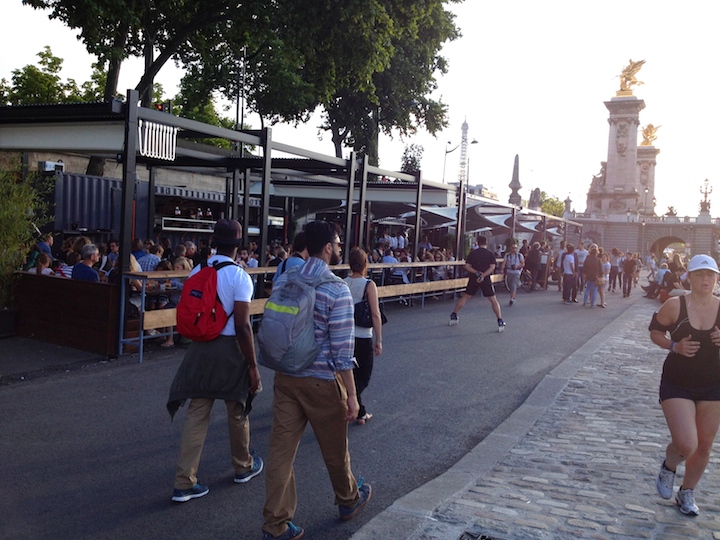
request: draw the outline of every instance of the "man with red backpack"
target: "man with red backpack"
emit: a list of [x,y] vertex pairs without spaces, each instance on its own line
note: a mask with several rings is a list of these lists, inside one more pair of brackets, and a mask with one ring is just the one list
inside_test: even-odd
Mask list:
[[227,409],[231,451],[236,483],[245,483],[263,470],[263,459],[249,453],[250,428],[248,418],[252,396],[261,389],[261,384],[249,314],[254,287],[249,275],[234,262],[242,237],[242,228],[236,220],[221,219],[216,222],[213,239],[218,254],[209,258],[206,265],[195,267],[183,287],[183,295],[178,306],[178,326],[181,330],[181,320],[185,321],[187,333],[193,340],[171,386],[167,407],[172,417],[188,398],[190,400],[182,435],[172,500],[180,503],[206,495],[210,488],[198,483],[196,475],[209,423],[211,410],[215,399],[224,399]]

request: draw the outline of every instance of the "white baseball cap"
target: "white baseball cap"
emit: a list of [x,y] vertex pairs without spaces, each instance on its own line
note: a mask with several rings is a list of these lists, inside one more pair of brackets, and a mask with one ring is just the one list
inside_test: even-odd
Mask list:
[[699,270],[709,270],[714,272],[720,274],[720,271],[716,262],[713,258],[707,255],[702,254],[693,256],[688,265],[687,271],[691,272]]

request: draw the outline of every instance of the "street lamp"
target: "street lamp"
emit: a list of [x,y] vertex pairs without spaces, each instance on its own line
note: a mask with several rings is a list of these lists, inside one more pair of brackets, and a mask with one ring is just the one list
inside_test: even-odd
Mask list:
[[442,183],[445,183],[445,175],[447,156],[448,154],[453,152],[458,149],[460,145],[455,146],[452,150],[448,150],[448,146],[452,145],[451,141],[448,141],[446,145],[444,160],[443,171]]
[[645,196],[644,207],[644,213],[647,214],[648,212],[648,208],[647,208],[649,188],[646,186],[644,189]]
[[[448,154],[453,152],[458,149],[461,145],[461,144],[456,145],[455,147],[450,150],[448,150],[448,146],[452,145],[451,141],[448,141],[446,145],[445,153],[444,157],[443,172],[442,182],[445,183],[445,176],[447,156]],[[478,144],[477,140],[473,139],[470,143],[471,144]]]

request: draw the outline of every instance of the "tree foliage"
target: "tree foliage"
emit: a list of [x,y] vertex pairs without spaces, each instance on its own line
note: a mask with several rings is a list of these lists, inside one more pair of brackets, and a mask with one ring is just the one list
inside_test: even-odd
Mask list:
[[0,198],[3,202],[0,206],[0,309],[12,305],[12,287],[16,277],[14,272],[21,269],[26,255],[34,243],[38,229],[48,221],[46,197],[47,186],[39,176],[22,177],[19,163],[2,162],[0,166]]
[[541,191],[540,197],[541,211],[547,214],[552,215],[559,217],[563,216],[565,210],[565,206],[563,202],[557,197],[547,195],[545,191]]
[[386,67],[377,70],[372,76],[371,83],[365,87],[347,86],[341,88],[326,106],[325,122],[320,128],[331,132],[336,154],[340,157],[343,144],[368,153],[371,164],[378,164],[377,138],[380,132],[389,134],[396,130],[401,136],[413,135],[421,126],[434,135],[447,125],[447,106],[439,100],[432,99],[430,95],[437,87],[436,75],[447,72],[447,61],[438,53],[444,43],[458,37],[459,33],[454,24],[454,16],[444,8],[445,0],[432,0],[424,2],[409,3],[401,0],[387,0],[383,4],[393,22],[393,32],[390,44],[391,56]]
[[241,4],[226,0],[25,0],[24,4],[49,11],[49,16],[80,32],[78,37],[107,71],[103,99],[116,96],[119,71],[123,59],[146,56],[147,69],[135,88],[143,95],[159,71],[171,58],[196,80],[198,93],[207,96],[216,91],[232,100],[242,89],[249,109],[258,113],[263,121],[300,123],[320,106],[327,111],[327,125],[322,128],[332,130],[337,155],[343,144],[358,148],[374,145],[371,156],[376,156],[377,133],[398,130],[401,135],[412,134],[422,125],[432,134],[446,126],[446,105],[427,96],[436,88],[435,74],[446,71],[446,61],[437,53],[444,42],[458,36],[451,14],[444,9],[444,4],[459,0],[425,0],[419,3],[402,0],[247,0]]
[[405,147],[402,158],[401,171],[408,173],[413,174],[421,170],[421,164],[424,148],[420,145],[415,144],[405,145]]

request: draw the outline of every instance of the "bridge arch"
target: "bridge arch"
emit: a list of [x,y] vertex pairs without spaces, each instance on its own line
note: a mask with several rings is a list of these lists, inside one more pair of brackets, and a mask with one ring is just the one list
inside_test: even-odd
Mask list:
[[658,235],[660,238],[650,239],[652,243],[649,248],[652,253],[659,255],[663,253],[670,245],[675,244],[682,244],[684,247],[687,243],[686,240],[677,236],[668,235],[662,236]]
[[588,241],[596,244],[601,247],[604,246],[603,241],[603,236],[601,231],[594,230],[590,230],[584,233],[584,237],[587,243]]

